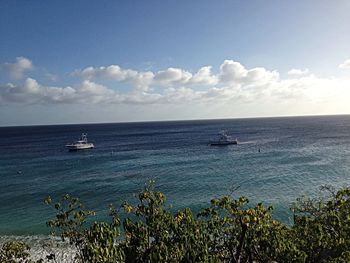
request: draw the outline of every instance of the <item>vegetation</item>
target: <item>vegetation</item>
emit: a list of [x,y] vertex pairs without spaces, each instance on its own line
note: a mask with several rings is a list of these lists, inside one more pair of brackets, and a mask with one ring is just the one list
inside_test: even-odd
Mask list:
[[[110,209],[111,218],[110,222],[95,222],[87,225],[87,219],[95,215],[94,211],[86,210],[79,200],[68,195],[63,196],[57,203],[50,198],[45,201],[56,210],[56,217],[47,223],[54,235],[60,235],[63,241],[67,240],[77,249],[76,262],[83,262],[350,262],[350,187],[335,191],[328,187],[324,188],[329,194],[318,199],[300,198],[293,204],[294,223],[291,227],[272,218],[272,207],[266,207],[260,203],[254,206],[249,205],[249,200],[243,196],[237,199],[227,196],[212,200],[209,206],[195,216],[188,207],[173,214],[165,205],[166,198],[163,193],[155,191],[152,186],[147,186],[139,195],[136,205],[125,201],[120,207]],[[28,247],[22,242],[4,244],[0,251],[0,262],[28,262]],[[54,254],[45,260],[55,260]]]
[[[29,252],[30,247],[26,244],[20,241],[9,241],[2,245],[0,249],[0,263],[14,263],[18,262],[23,263],[34,263],[34,262],[29,259]],[[44,261],[40,260],[35,263],[39,263],[43,262]]]

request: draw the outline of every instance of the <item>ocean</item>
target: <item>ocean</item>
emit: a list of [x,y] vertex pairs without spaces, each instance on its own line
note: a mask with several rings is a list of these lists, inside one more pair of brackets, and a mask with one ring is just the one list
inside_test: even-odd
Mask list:
[[[43,201],[47,195],[57,198],[66,193],[80,198],[88,208],[97,211],[97,219],[108,219],[108,208],[111,203],[119,204],[124,200],[133,200],[133,195],[139,192],[148,180],[154,180],[156,189],[164,192],[167,197],[167,203],[174,211],[188,206],[196,212],[208,205],[211,199],[229,194],[235,197],[243,195],[249,198],[252,203],[261,202],[274,207],[274,216],[288,224],[292,224],[292,216],[289,207],[296,198],[304,194],[316,196],[321,185],[331,185],[337,188],[350,184],[350,116],[320,116],[316,117],[293,117],[157,122],[65,125],[12,127],[0,127],[0,236],[35,236],[48,234],[49,230],[44,223],[55,215],[53,210],[46,206]],[[208,141],[222,129],[228,129],[230,133],[239,140],[240,144],[221,147],[208,146]],[[68,152],[64,144],[78,139],[82,132],[88,133],[88,139],[95,144],[96,149],[77,152]]]

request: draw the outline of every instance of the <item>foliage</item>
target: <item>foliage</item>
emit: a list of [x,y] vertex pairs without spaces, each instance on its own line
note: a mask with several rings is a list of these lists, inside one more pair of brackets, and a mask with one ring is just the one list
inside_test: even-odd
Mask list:
[[124,220],[125,242],[126,262],[203,262],[214,261],[216,255],[211,255],[207,246],[208,235],[203,231],[201,222],[197,220],[189,209],[185,209],[178,212],[174,215],[164,208],[165,196],[162,192],[156,192],[151,188],[147,188],[139,194],[139,202],[135,207],[126,202],[123,205],[124,211],[132,215]]
[[78,198],[71,197],[69,194],[65,194],[58,202],[54,202],[50,196],[46,198],[45,203],[52,206],[55,210],[57,214],[55,218],[47,222],[47,225],[52,229],[51,234],[54,235],[60,234],[62,241],[68,240],[71,244],[75,246],[77,250],[77,258],[83,262],[87,262],[84,257],[83,252],[86,246],[86,240],[87,230],[85,226],[86,221],[89,216],[95,215],[94,211],[84,209],[84,205],[80,202]]
[[211,201],[211,206],[199,214],[207,219],[205,231],[213,238],[210,244],[210,251],[215,252],[220,260],[224,262],[269,262],[273,261],[284,262],[302,262],[303,256],[289,240],[290,233],[290,229],[279,222],[272,219],[272,207],[265,208],[261,203],[252,208],[247,207],[249,200],[243,196],[236,200],[228,196]]
[[82,251],[82,261],[87,262],[120,262],[124,261],[124,252],[120,245],[120,239],[119,241],[120,233],[120,227],[119,229],[120,222],[119,218],[113,218],[113,222],[109,224],[104,222],[94,222],[92,226],[85,232],[85,245]]
[[[212,200],[209,206],[195,216],[189,208],[181,209],[175,213],[165,206],[166,198],[164,194],[155,190],[152,184],[146,186],[134,202],[124,202],[118,207],[111,209],[111,222],[94,222],[90,224],[86,224],[87,219],[96,213],[85,209],[78,199],[65,194],[60,201],[55,203],[49,198],[45,201],[54,208],[57,214],[55,218],[47,223],[55,235],[59,234],[63,240],[67,240],[77,248],[77,262],[84,262],[238,262],[350,262],[350,188],[339,189],[337,192],[329,187],[323,188],[330,194],[317,199],[300,197],[292,207],[294,218],[294,224],[290,226],[284,224],[273,218],[273,207],[265,207],[261,202],[252,207],[247,198],[241,197],[237,199],[227,196]],[[24,243],[14,244],[1,249],[0,262],[26,262],[28,256],[27,252],[28,248]],[[4,251],[18,251],[6,254],[6,260]]]
[[293,208],[294,214],[294,219],[295,223],[293,229],[294,242],[296,243],[300,250],[304,251],[307,256],[307,262],[350,262],[350,188],[341,189],[336,192],[328,187],[327,188],[330,192],[331,197],[326,200],[322,198],[314,199],[299,198]]
[[[4,243],[0,249],[0,263],[35,263],[29,259],[29,252],[28,252],[30,248],[28,245],[23,242],[19,241],[11,241]],[[42,262],[41,260],[36,262],[38,263]]]

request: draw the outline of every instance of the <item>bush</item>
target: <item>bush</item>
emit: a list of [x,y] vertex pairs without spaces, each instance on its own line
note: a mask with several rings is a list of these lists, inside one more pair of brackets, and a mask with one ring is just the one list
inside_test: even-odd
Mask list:
[[[0,249],[0,263],[18,263],[16,262],[25,263],[35,263],[29,259],[30,254],[28,252],[30,248],[28,245],[23,242],[19,241],[11,241],[4,243]],[[37,263],[43,262],[42,261],[42,260],[37,261]]]
[[[317,199],[299,198],[293,206],[294,223],[291,227],[272,218],[272,207],[266,207],[260,203],[254,206],[249,205],[249,200],[243,196],[237,199],[227,196],[212,200],[209,206],[201,211],[198,215],[194,215],[190,209],[186,208],[173,213],[165,205],[166,198],[164,194],[154,190],[153,185],[148,185],[138,196],[136,204],[125,202],[120,206],[111,210],[111,222],[95,222],[89,225],[86,223],[88,218],[95,215],[94,211],[86,210],[79,200],[68,195],[63,196],[59,202],[54,203],[50,197],[45,201],[57,211],[56,217],[47,223],[52,229],[53,234],[60,235],[63,241],[68,240],[77,250],[76,261],[81,262],[350,262],[350,188],[341,189],[336,192],[328,187],[324,188],[331,194],[325,197]],[[0,262],[27,262],[28,248],[24,243],[9,243],[1,249]],[[124,218],[122,223],[120,218]]]
[[294,214],[293,240],[300,250],[305,253],[307,262],[350,262],[350,188],[341,189],[336,192],[328,187],[324,188],[330,192],[330,197],[326,199],[322,198],[316,199],[299,198],[293,208]]

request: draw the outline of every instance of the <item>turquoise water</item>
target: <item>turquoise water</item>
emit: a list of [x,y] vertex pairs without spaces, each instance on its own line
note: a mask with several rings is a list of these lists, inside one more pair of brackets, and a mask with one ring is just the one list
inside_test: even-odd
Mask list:
[[[9,127],[0,128],[0,235],[35,235],[48,233],[45,221],[54,215],[50,209],[43,204],[43,199],[48,195],[57,197],[66,192],[79,197],[88,207],[97,211],[100,218],[107,218],[109,203],[119,203],[125,199],[132,199],[132,194],[138,192],[149,179],[156,180],[156,187],[165,193],[174,210],[188,206],[196,211],[209,203],[210,199],[230,193],[233,188],[240,186],[233,194],[234,196],[245,195],[253,202],[261,201],[275,207],[275,217],[291,224],[290,203],[303,193],[315,196],[320,185],[329,184],[338,187],[350,184],[350,116],[325,116],[321,117],[302,117],[166,122],[45,126]],[[229,129],[231,134],[238,138],[241,144],[224,147],[209,147],[207,141],[223,128]],[[81,132],[87,132],[90,140],[96,144],[96,149],[82,152],[69,152],[63,147],[66,143],[78,138]]]

